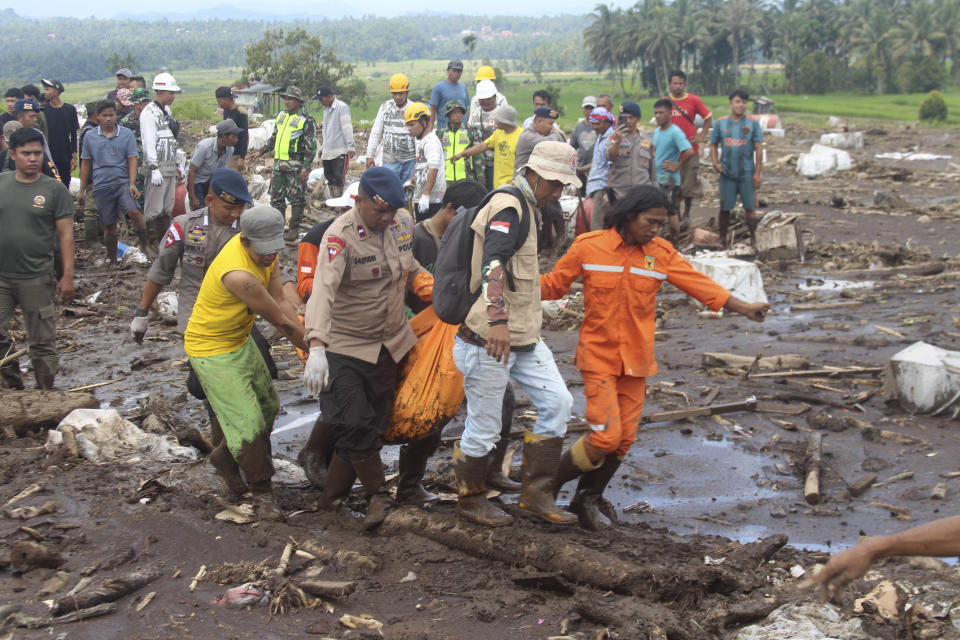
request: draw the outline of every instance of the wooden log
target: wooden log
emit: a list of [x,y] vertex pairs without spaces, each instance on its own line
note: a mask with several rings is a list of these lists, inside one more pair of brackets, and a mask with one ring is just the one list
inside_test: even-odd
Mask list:
[[806,456],[806,477],[804,489],[804,496],[807,503],[813,505],[819,504],[821,495],[820,482],[820,477],[822,458],[822,434],[817,432],[813,432],[808,435],[808,444]]
[[799,370],[782,371],[752,374],[751,378],[757,379],[762,378],[808,377],[818,377],[822,376],[831,377],[837,377],[854,374],[872,373],[877,374],[883,372],[884,367],[847,367],[843,368],[830,368]]
[[[757,363],[757,369],[761,371],[770,371],[798,369],[805,369],[811,366],[810,360],[801,355],[789,354],[761,357]],[[747,368],[754,362],[755,358],[730,353],[714,352],[707,352],[702,354],[701,366],[705,368]]]
[[322,598],[333,599],[341,599],[347,597],[355,591],[357,584],[355,581],[302,581],[295,583],[305,592]]
[[29,431],[56,427],[63,418],[75,409],[84,408],[99,408],[99,403],[92,393],[68,392],[52,390],[31,390],[27,391],[11,390],[0,390],[0,425],[12,427],[18,436],[22,436]]
[[38,542],[24,541],[15,545],[10,553],[11,563],[17,571],[24,572],[36,568],[59,568],[65,561],[58,552]]
[[663,422],[695,417],[724,414],[734,412],[755,410],[758,402],[754,396],[743,401],[699,407],[693,407],[685,409],[664,411],[654,413],[643,417],[641,421],[644,423]]
[[14,626],[36,629],[49,627],[55,624],[61,624],[74,622],[88,619],[115,612],[117,608],[115,603],[110,602],[75,611],[57,617],[43,616],[38,617],[28,616],[17,614],[11,618]]
[[871,280],[891,278],[900,275],[926,276],[940,274],[944,269],[944,263],[940,261],[934,261],[919,264],[877,268],[872,269],[845,270],[829,272],[824,272],[818,275],[828,276],[833,279],[845,280],[852,279],[864,279]]
[[0,361],[0,367],[2,367],[10,362],[12,362],[25,355],[28,353],[28,349],[25,348],[4,357]]
[[850,300],[848,301],[842,301],[818,303],[796,303],[791,305],[791,310],[796,311],[831,310],[836,309],[851,308],[861,306],[864,302],[857,300]]
[[698,564],[694,566],[679,564],[659,565],[652,559],[645,563],[625,562],[619,558],[555,536],[546,536],[514,528],[481,528],[452,516],[426,513],[416,509],[398,509],[389,514],[380,531],[390,536],[406,533],[422,537],[473,556],[515,565],[529,565],[541,571],[561,573],[566,579],[622,594],[637,596],[660,602],[671,602],[681,606],[695,605],[708,593],[728,593],[741,588],[739,573],[720,566]]
[[869,489],[876,480],[877,476],[876,474],[867,474],[848,486],[848,490],[851,496],[855,497],[859,497]]
[[158,569],[152,568],[113,578],[94,588],[83,591],[73,596],[60,598],[55,601],[51,611],[52,615],[60,615],[73,611],[77,611],[99,604],[113,602],[137,590],[159,578],[161,573]]

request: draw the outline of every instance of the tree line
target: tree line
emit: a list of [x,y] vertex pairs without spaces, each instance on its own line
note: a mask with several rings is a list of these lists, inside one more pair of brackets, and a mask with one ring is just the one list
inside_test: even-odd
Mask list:
[[[661,95],[665,93],[670,69],[686,69],[689,82],[703,92],[721,94],[744,84],[769,92],[818,93],[834,90],[859,90],[879,93],[927,91],[942,88],[948,80],[960,78],[960,66],[953,64],[960,46],[960,0],[728,0],[641,0],[627,9],[598,3],[582,36],[591,61],[598,69],[611,71],[622,93],[644,90]],[[781,63],[783,72],[743,79],[744,61]]]

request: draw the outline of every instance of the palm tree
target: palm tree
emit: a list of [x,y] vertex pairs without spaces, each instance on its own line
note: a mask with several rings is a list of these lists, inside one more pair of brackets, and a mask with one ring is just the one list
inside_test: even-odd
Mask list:
[[925,1],[918,1],[913,3],[899,27],[894,28],[892,35],[894,40],[893,55],[898,60],[912,53],[918,53],[929,56],[934,54],[936,44],[943,39],[943,34],[937,28],[933,6]]
[[853,64],[869,69],[875,80],[875,93],[880,94],[884,93],[887,80],[893,68],[892,42],[893,38],[893,10],[869,0],[859,0],[851,5],[852,10],[844,27],[844,31],[854,57]]
[[755,36],[758,30],[760,16],[757,7],[749,0],[732,0],[723,7],[724,16],[719,22],[720,27],[727,33],[727,39],[732,49],[732,65],[735,85],[739,85],[739,70],[740,56],[744,45]]
[[622,23],[624,15],[622,11],[618,9],[614,11],[608,6],[604,4],[597,4],[592,15],[593,21],[584,29],[583,38],[588,50],[589,57],[600,72],[609,67],[614,74],[620,85],[622,92],[626,94],[624,82],[623,50],[616,35],[618,28]]
[[951,75],[956,79],[960,73],[960,62],[957,58],[960,51],[960,0],[940,0],[935,9],[935,21],[942,35],[941,47],[943,62],[948,59],[952,62]]
[[475,48],[478,39],[476,35],[471,33],[467,35],[462,38],[462,42],[469,55],[472,55]]
[[669,62],[674,59],[680,49],[681,35],[665,6],[660,5],[651,7],[643,19],[642,25],[636,36],[636,44],[646,51],[648,60],[653,64],[655,71],[656,90],[658,95],[664,95],[668,84]]

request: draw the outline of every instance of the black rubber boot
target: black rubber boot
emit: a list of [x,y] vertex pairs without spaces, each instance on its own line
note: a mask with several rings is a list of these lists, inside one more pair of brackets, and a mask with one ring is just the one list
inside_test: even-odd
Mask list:
[[336,440],[336,432],[324,420],[321,414],[315,422],[308,440],[298,455],[297,461],[304,470],[309,481],[318,489],[322,490],[324,487]]
[[338,455],[334,454],[331,459],[327,471],[323,491],[318,503],[321,509],[334,510],[338,508],[349,494],[357,476],[351,463]]
[[519,507],[549,522],[557,524],[573,524],[578,519],[574,515],[561,509],[556,505],[554,497],[555,474],[560,463],[563,437],[548,437],[528,432],[525,436],[522,467],[522,486]]
[[37,389],[46,390],[51,390],[54,388],[55,368],[50,366],[46,360],[34,359],[32,362]]
[[570,510],[576,514],[581,524],[585,529],[593,531],[609,528],[619,520],[611,503],[602,497],[603,492],[617,471],[622,461],[620,456],[609,454],[598,468],[583,475],[578,485],[577,493],[571,502]]
[[399,457],[399,473],[396,494],[396,503],[418,506],[437,501],[438,497],[424,488],[422,482],[429,458],[436,452],[440,442],[440,431],[426,437],[403,445],[400,450]]
[[350,461],[357,476],[363,486],[365,495],[368,501],[368,508],[362,525],[365,530],[373,530],[380,526],[386,518],[390,510],[395,506],[395,502],[390,496],[385,487],[385,476],[379,450],[373,449],[364,451],[350,453]]
[[486,487],[507,493],[518,493],[521,489],[521,484],[512,480],[502,470],[503,463],[509,444],[509,437],[512,427],[515,404],[515,395],[512,383],[508,383],[504,395],[502,410],[502,425],[500,437],[490,455],[490,463],[486,479]]
[[[0,382],[2,382],[2,388],[21,390],[25,389],[18,360],[14,360],[0,367]],[[0,349],[0,358],[14,351],[12,343],[5,343]]]
[[463,454],[457,442],[454,451],[454,470],[458,493],[458,500],[456,511],[460,517],[470,521],[488,526],[502,526],[510,524],[513,520],[511,516],[500,509],[485,497],[486,490],[485,481],[489,465],[489,456],[473,457]]

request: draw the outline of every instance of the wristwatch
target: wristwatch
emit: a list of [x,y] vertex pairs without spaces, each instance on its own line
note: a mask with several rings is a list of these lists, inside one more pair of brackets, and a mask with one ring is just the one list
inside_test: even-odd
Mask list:
[[147,317],[149,314],[149,310],[145,310],[141,308],[139,306],[135,309],[134,313],[134,317]]

